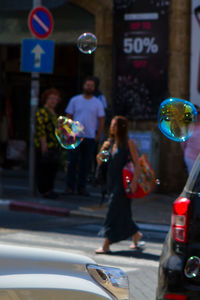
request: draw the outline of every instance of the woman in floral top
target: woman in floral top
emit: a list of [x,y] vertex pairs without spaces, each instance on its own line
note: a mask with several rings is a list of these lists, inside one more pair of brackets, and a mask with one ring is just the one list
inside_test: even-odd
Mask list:
[[59,162],[59,145],[55,135],[55,129],[57,118],[56,114],[55,109],[57,105],[60,100],[60,94],[58,90],[53,88],[45,91],[42,95],[41,100],[42,106],[36,113],[36,129],[35,136],[36,158],[36,179],[39,192],[41,193],[43,197],[53,199],[58,196],[53,191],[54,182]]

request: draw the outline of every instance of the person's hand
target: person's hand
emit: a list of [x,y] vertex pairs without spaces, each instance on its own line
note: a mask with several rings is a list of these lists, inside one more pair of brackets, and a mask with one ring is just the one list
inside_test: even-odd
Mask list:
[[103,143],[102,150],[107,150],[110,146],[110,142],[108,141],[106,141]]
[[43,141],[41,144],[41,151],[43,155],[48,152],[48,146],[46,141]]
[[100,165],[102,163],[101,156],[101,152],[105,150],[105,151],[109,149],[110,145],[110,142],[109,141],[105,141],[103,144],[103,145],[100,150],[96,157],[98,165]]
[[130,187],[132,194],[136,191],[137,187],[137,181],[133,180],[132,180],[130,184]]
[[102,164],[103,160],[102,157],[103,157],[101,152],[99,152],[96,157],[97,161],[97,162],[98,165]]

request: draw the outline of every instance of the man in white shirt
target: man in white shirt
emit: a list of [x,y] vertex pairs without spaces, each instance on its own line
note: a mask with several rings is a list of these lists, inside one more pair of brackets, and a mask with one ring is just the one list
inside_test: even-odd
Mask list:
[[90,196],[86,190],[86,183],[95,147],[95,142],[98,142],[102,134],[104,127],[104,117],[105,115],[103,106],[101,102],[94,96],[95,86],[95,81],[93,77],[89,77],[84,81],[83,88],[83,93],[79,95],[72,97],[65,111],[68,118],[78,121],[84,126],[84,130],[81,136],[84,138],[80,145],[75,149],[69,151],[70,156],[68,168],[67,173],[67,187],[66,194],[73,194],[77,186],[79,195]]

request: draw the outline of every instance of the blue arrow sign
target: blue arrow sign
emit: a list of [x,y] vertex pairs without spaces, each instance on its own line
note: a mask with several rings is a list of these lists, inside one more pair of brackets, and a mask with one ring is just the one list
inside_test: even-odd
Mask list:
[[22,42],[22,48],[21,67],[21,71],[24,72],[31,72],[48,73],[52,73],[53,71],[54,57],[54,41],[48,40],[28,39],[24,39]]

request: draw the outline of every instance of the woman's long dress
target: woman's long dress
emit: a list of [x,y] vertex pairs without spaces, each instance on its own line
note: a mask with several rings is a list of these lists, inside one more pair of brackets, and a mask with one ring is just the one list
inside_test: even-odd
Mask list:
[[127,147],[117,147],[112,156],[108,166],[107,179],[107,185],[109,196],[108,209],[104,223],[103,229],[100,234],[108,238],[111,244],[119,241],[124,240],[136,233],[139,229],[135,223],[132,219],[131,210],[131,200],[127,198],[124,190],[123,185],[122,170],[127,161],[129,155],[128,144]]

